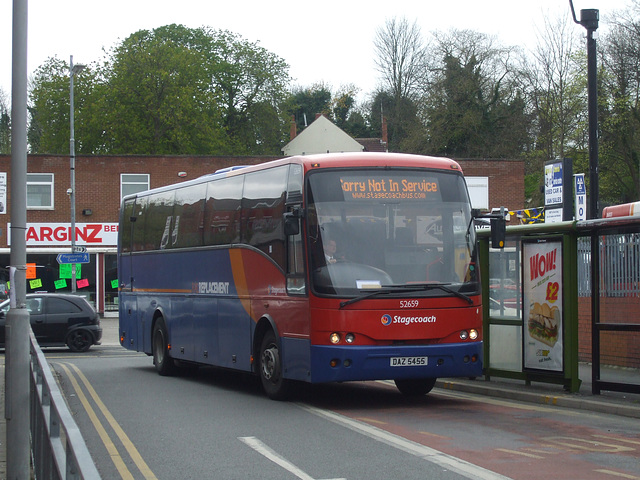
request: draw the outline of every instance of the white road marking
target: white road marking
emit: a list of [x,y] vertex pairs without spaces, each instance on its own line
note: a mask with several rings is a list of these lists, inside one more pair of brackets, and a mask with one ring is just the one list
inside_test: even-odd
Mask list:
[[[266,445],[260,440],[255,437],[238,437],[238,439],[265,457],[283,468],[296,476],[302,480],[315,480],[315,479],[302,470]],[[333,480],[347,480],[342,478],[340,479],[330,479]]]
[[333,412],[302,404],[298,404],[300,408],[325,419],[393,447],[397,449],[428,461],[455,472],[467,478],[474,480],[510,480],[507,477],[471,463],[401,437],[381,429]]

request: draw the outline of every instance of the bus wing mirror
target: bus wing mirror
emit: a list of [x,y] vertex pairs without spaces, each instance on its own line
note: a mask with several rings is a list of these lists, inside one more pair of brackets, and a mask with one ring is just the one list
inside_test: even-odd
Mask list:
[[284,214],[284,232],[286,236],[291,236],[299,234],[300,230],[299,214],[296,212],[288,212]]

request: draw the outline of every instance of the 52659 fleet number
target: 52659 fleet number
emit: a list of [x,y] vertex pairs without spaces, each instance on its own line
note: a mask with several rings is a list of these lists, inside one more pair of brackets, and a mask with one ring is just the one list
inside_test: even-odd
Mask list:
[[401,300],[400,303],[400,308],[417,308],[419,305],[419,301],[417,300]]

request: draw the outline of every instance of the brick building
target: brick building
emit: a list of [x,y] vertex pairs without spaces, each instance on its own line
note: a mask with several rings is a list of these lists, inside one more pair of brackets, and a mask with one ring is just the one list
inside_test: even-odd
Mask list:
[[[76,180],[76,245],[86,247],[90,257],[90,263],[80,265],[80,273],[76,275],[78,292],[86,296],[101,314],[117,310],[117,271],[116,267],[117,229],[120,200],[124,194],[192,179],[228,166],[257,164],[280,157],[180,156],[77,156],[75,164]],[[67,190],[70,186],[70,164],[68,155],[29,155],[27,168],[28,176],[27,223],[27,263],[35,266],[27,280],[27,291],[69,291],[72,287],[69,266],[58,264],[57,254],[70,252],[70,216],[71,208]],[[459,160],[466,176],[487,178],[489,188],[489,205],[494,206],[522,207],[524,200],[524,166],[522,161],[488,160]],[[4,172],[6,180],[6,208],[0,210],[0,261],[3,267],[10,264],[11,156],[0,154],[0,177]],[[0,271],[0,289],[9,279],[7,270]]]

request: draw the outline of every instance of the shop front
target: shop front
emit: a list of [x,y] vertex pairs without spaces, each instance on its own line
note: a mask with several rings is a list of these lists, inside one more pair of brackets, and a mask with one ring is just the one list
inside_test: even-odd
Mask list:
[[[117,246],[118,223],[94,223],[80,224],[76,223],[76,246],[88,254],[82,256],[86,263],[75,263],[75,276],[76,294],[85,296],[101,315],[117,315],[118,305]],[[27,293],[44,292],[71,293],[72,289],[73,273],[73,264],[67,262],[71,248],[71,226],[67,223],[28,223],[26,235],[27,257]],[[10,281],[8,268],[3,268],[0,272],[0,297],[8,291]],[[10,265],[10,248],[2,248],[0,252],[0,265],[5,267]]]

